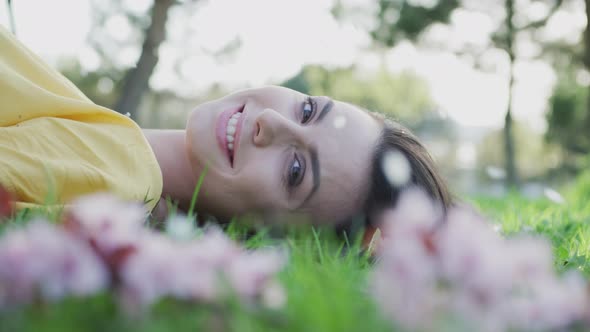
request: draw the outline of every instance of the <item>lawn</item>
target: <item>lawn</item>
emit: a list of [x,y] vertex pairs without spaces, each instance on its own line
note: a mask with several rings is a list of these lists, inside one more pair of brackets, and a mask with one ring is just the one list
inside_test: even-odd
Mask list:
[[[288,262],[278,277],[286,292],[286,302],[282,307],[273,309],[254,303],[244,303],[232,297],[214,304],[197,303],[167,299],[157,303],[148,310],[131,314],[122,311],[116,298],[109,293],[81,298],[70,298],[54,303],[36,301],[29,305],[0,311],[0,331],[251,331],[398,331],[394,324],[381,315],[368,290],[368,277],[374,264],[371,258],[360,249],[357,240],[351,239],[348,246],[328,229],[303,227],[278,230],[262,228],[254,235],[236,222],[225,228],[226,234],[248,248],[285,247],[289,254]],[[589,253],[590,224],[590,175],[581,177],[570,186],[563,189],[565,203],[559,204],[548,199],[528,200],[516,194],[500,199],[481,197],[470,197],[466,199],[485,215],[501,234],[509,238],[519,234],[539,234],[550,240],[553,249],[555,269],[560,272],[577,268],[587,279],[590,275]],[[18,216],[2,224],[0,232],[26,222],[30,217]],[[439,330],[457,330],[457,325],[441,326]]]

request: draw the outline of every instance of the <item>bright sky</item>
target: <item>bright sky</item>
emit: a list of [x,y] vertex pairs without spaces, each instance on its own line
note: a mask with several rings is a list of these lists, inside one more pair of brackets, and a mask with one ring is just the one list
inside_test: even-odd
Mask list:
[[[370,41],[361,21],[352,19],[340,24],[329,14],[333,0],[296,0],[288,1],[266,0],[211,0],[198,7],[194,15],[187,20],[187,9],[171,10],[168,28],[168,40],[160,49],[160,62],[150,83],[155,89],[170,88],[182,94],[197,93],[216,82],[232,86],[271,84],[281,81],[297,73],[303,65],[313,63],[329,66],[344,66],[355,63],[366,70],[378,67],[381,57],[365,50]],[[464,125],[498,127],[502,126],[507,98],[507,64],[503,53],[489,54],[484,60],[496,69],[486,72],[473,69],[471,65],[449,52],[419,49],[409,43],[401,43],[383,57],[392,71],[412,69],[428,81],[434,99],[449,116]],[[91,16],[90,0],[15,0],[14,5],[18,38],[48,62],[55,64],[58,58],[65,56],[77,56],[89,71],[97,66],[97,56],[86,42]],[[552,68],[540,61],[526,61],[517,64],[514,103],[515,118],[523,119],[541,131],[544,127],[543,112],[555,78]],[[495,26],[487,15],[459,10],[452,18],[452,26],[434,28],[429,37],[452,45],[467,40],[476,45],[484,42],[487,35]],[[583,6],[555,16],[547,30],[549,35],[578,37],[586,23]],[[206,54],[202,50],[217,51],[238,36],[243,43],[233,58],[218,60]],[[123,39],[130,30],[124,17],[113,17],[104,27]],[[133,64],[138,54],[138,49],[128,48],[121,51],[120,64]],[[126,0],[140,13],[149,7],[150,0]],[[0,25],[9,26],[5,0],[0,5]],[[183,55],[188,58],[179,69],[175,67],[175,60]],[[526,53],[535,49],[523,42],[520,51]],[[346,0],[347,4],[365,4],[363,0]]]

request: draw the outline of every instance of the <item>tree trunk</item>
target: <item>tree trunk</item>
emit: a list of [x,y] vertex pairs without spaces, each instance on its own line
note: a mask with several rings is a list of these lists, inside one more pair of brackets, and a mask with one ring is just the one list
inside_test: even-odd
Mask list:
[[[585,0],[585,8],[587,20],[587,24],[584,33],[584,53],[583,57],[585,69],[590,72],[590,0]],[[590,86],[588,87],[587,96],[586,112],[585,121],[585,128],[590,128]],[[590,134],[586,129],[586,143],[590,143]]]
[[128,112],[133,119],[137,119],[137,110],[143,94],[147,88],[149,80],[158,61],[158,48],[165,38],[166,30],[165,32],[168,10],[176,0],[155,0],[151,14],[151,22],[145,33],[145,39],[143,43],[141,54],[135,67],[128,71],[124,79],[124,84],[120,96],[115,105],[114,109],[119,112],[124,114]]
[[505,165],[507,176],[507,186],[518,186],[519,180],[516,165],[515,144],[514,142],[512,112],[513,87],[514,83],[514,64],[515,60],[514,39],[516,32],[513,24],[514,8],[514,0],[506,0],[505,4],[507,12],[506,21],[506,25],[507,29],[506,33],[507,41],[506,50],[509,56],[509,74],[508,97],[507,110],[505,118],[504,131]]
[[10,27],[13,34],[14,35],[16,36],[16,28],[13,9],[12,2],[12,0],[7,0],[8,14],[10,23]]

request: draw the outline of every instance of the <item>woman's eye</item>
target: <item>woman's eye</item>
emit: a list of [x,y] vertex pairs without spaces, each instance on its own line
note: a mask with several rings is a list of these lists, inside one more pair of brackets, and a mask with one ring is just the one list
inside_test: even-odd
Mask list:
[[314,113],[316,108],[316,104],[311,97],[308,97],[304,103],[303,102],[302,114],[302,118],[301,123],[304,124],[308,122],[312,117]]
[[289,187],[294,187],[300,184],[302,181],[304,173],[304,165],[295,153],[294,159],[289,167],[287,178],[287,182]]

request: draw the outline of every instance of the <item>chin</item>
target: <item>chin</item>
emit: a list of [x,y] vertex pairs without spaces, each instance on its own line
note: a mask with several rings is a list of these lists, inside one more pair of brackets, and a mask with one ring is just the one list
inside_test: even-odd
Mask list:
[[[219,220],[229,222],[232,218],[241,214],[237,212],[239,206],[231,205],[231,202],[236,200],[226,193],[220,190],[220,189],[228,187],[223,185],[224,181],[212,176],[209,181],[205,180],[202,188],[197,200],[198,211],[204,214],[213,216]],[[212,188],[212,190],[207,190],[207,188]]]

